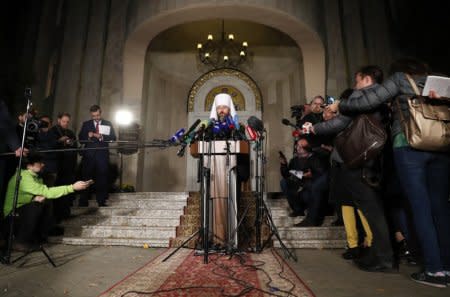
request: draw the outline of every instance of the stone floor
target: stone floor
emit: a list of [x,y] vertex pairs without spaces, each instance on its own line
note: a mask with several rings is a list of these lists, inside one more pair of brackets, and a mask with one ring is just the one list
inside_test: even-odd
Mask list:
[[[0,296],[54,297],[73,297],[96,296],[161,253],[166,249],[119,247],[97,247],[54,245],[47,248],[59,267],[53,268],[42,253],[35,253],[11,266],[0,265]],[[408,275],[417,268],[402,266],[399,274],[366,273],[358,270],[351,263],[344,260],[340,257],[342,250],[324,250],[300,249],[295,251],[298,258],[298,262],[289,261],[296,272],[318,297],[373,297],[387,296],[404,297],[431,297],[450,296],[450,287],[445,289],[439,289],[417,284],[409,280]]]

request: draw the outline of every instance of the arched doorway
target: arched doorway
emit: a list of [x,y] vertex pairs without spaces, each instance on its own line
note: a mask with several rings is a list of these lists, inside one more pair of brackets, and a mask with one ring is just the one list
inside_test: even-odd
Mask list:
[[[201,7],[194,7],[164,12],[164,15],[155,15],[139,25],[135,31],[130,34],[125,45],[124,60],[124,84],[123,103],[134,109],[141,120],[145,115],[144,109],[145,85],[145,62],[148,45],[158,34],[171,27],[191,21],[214,18],[247,20],[272,27],[289,36],[297,45],[301,52],[302,67],[300,71],[303,79],[304,94],[308,97],[325,92],[325,53],[323,45],[317,33],[307,26],[301,20],[287,17],[285,13],[271,9],[235,4],[235,9],[231,10],[227,7],[218,7],[206,4]],[[145,174],[142,168],[143,160],[133,156],[127,161],[124,174],[128,180],[137,180],[137,188],[141,189],[144,182],[142,178]]]

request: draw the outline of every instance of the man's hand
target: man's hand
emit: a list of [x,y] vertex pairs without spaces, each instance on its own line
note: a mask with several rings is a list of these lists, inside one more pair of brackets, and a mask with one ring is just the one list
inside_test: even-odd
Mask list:
[[322,144],[321,145],[321,149],[322,147],[325,151],[326,150],[330,152],[333,150],[333,146]]
[[[19,148],[15,150],[15,155],[16,157],[20,157],[22,149],[19,146]],[[26,156],[27,156],[27,155],[29,151],[27,148],[24,148],[23,151],[23,155]]]
[[58,141],[58,142],[65,143],[67,142],[65,141],[69,140],[69,137],[68,136],[63,136],[59,138]]
[[326,109],[334,113],[340,112],[339,111],[339,102],[334,102],[334,103],[327,106]]
[[102,137],[101,134],[93,132],[88,132],[88,137],[91,138],[95,137],[96,138],[100,139]]
[[312,178],[312,173],[310,169],[306,170],[303,172],[303,177],[306,178]]
[[46,197],[42,196],[34,196],[33,201],[41,203],[45,201],[44,200],[46,199]]
[[449,100],[450,98],[446,97],[444,97],[440,95],[435,91],[434,90],[430,90],[428,97],[434,99],[442,99]]
[[76,182],[72,185],[74,190],[76,191],[80,191],[85,189],[89,187],[90,183],[88,182],[82,181],[78,181]]

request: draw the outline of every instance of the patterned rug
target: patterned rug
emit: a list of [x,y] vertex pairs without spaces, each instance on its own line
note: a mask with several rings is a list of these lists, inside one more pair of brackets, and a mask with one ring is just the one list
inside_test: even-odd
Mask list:
[[189,249],[181,249],[165,262],[161,262],[173,249],[168,250],[100,295],[102,297],[173,296],[197,296],[202,297],[225,296],[249,296],[253,297],[260,296],[291,296],[314,297],[313,293],[301,280],[282,258],[272,249],[266,249],[261,254],[251,253],[232,256],[217,254],[209,254],[209,264],[203,264],[204,257],[195,255],[194,251]]

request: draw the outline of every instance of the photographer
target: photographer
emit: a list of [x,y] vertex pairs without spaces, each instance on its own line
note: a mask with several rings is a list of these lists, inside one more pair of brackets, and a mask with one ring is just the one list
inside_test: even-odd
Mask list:
[[311,100],[309,107],[309,109],[303,113],[303,116],[300,121],[299,126],[302,126],[304,123],[309,122],[313,124],[314,125],[315,124],[323,121],[323,117],[322,115],[323,111],[323,107],[325,104],[325,100],[322,96],[318,95]]
[[[47,199],[55,199],[74,192],[87,189],[91,182],[78,181],[71,185],[67,185],[55,187],[47,187],[38,175],[44,167],[43,159],[41,155],[37,154],[31,154],[26,158],[24,158],[20,172],[21,176],[21,180],[18,191],[17,204],[17,209],[18,217],[16,225],[16,240],[14,243],[13,248],[20,251],[27,251],[36,247],[36,245],[46,240],[47,236],[53,225],[53,216],[51,215],[49,206],[46,202]],[[11,214],[13,207],[13,202],[16,182],[15,175],[9,180],[3,212],[5,217]]]
[[[51,120],[49,116],[44,115],[40,116],[38,120],[32,119],[28,126],[29,129],[38,129],[38,133],[36,138],[36,142],[35,144],[38,150],[50,150],[56,148],[57,140],[56,135],[50,132],[51,124]],[[50,187],[55,185],[56,178],[57,174],[57,154],[53,153],[44,153],[43,157],[45,165],[46,165],[44,169],[41,173],[42,179],[43,177],[44,184]]]
[[[70,113],[63,112],[58,115],[57,124],[52,127],[49,132],[53,135],[56,140],[56,149],[72,149],[77,148],[76,138],[75,133],[71,130],[69,128],[71,117]],[[55,185],[61,185],[70,184],[75,181],[75,174],[77,162],[77,153],[70,151],[65,151],[57,153],[57,176]],[[74,194],[70,194],[54,201],[53,200],[54,208],[54,214],[57,221],[58,222],[70,216],[70,207],[74,198]]]
[[[280,172],[287,182],[287,194],[288,202],[293,212],[289,215],[290,217],[303,216],[307,205],[311,203],[317,193],[315,183],[324,173],[324,166],[320,159],[316,157],[312,151],[309,143],[306,138],[300,138],[296,143],[297,154],[292,158],[288,165],[286,159],[280,158]],[[303,223],[296,224],[296,226],[302,226],[306,224],[314,225],[318,224],[314,209],[311,214],[312,218]]]

